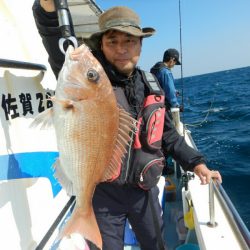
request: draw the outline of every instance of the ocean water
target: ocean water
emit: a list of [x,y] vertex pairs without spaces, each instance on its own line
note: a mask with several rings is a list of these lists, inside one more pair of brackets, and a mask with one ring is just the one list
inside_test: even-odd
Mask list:
[[249,230],[250,230],[250,67],[241,68],[212,73],[185,78],[176,80],[176,88],[183,93],[184,111],[182,115],[182,121],[187,125],[188,129],[192,132],[192,136],[199,150],[206,156],[208,165],[210,169],[218,170],[222,173],[223,181],[222,186],[226,191],[235,207]]

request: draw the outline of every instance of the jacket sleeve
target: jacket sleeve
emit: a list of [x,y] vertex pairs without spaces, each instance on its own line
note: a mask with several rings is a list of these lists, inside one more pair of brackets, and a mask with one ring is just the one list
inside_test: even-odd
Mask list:
[[173,124],[172,116],[170,111],[168,110],[167,109],[165,116],[165,120],[163,136],[163,151],[165,156],[172,156],[182,167],[185,171],[190,170],[188,171],[193,171],[193,168],[200,163],[205,163],[205,159],[203,155],[201,153],[194,149],[189,146],[185,141],[184,137],[179,135]]
[[47,52],[49,57],[48,60],[53,71],[56,77],[57,78],[64,61],[64,54],[60,51],[59,47],[58,42],[61,37],[61,32],[60,32],[58,20],[56,12],[46,12],[40,5],[40,4],[39,0],[35,0],[35,1],[32,8],[35,21],[38,31],[42,39],[43,44]]
[[155,74],[161,86],[165,93],[166,99],[169,103],[170,103],[171,107],[178,107],[179,105],[176,94],[176,92],[173,75],[172,75],[171,71],[163,67],[163,68],[157,70],[157,71],[155,70],[154,74]]

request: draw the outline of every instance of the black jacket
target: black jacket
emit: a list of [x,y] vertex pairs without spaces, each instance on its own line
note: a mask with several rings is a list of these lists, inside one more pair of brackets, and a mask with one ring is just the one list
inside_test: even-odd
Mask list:
[[[62,37],[58,27],[57,12],[48,13],[43,10],[40,5],[38,0],[36,0],[33,6],[33,13],[38,30],[49,56],[49,62],[54,73],[57,77],[64,61],[64,56],[61,52],[58,45],[58,40]],[[187,145],[185,141],[184,137],[180,136],[173,125],[170,111],[166,111],[162,147],[165,156],[171,155],[185,170],[192,170],[199,163],[204,163],[205,161],[204,156],[200,153]],[[144,99],[147,94],[147,90],[140,74],[139,69],[136,68],[133,75],[129,78],[119,73],[107,62],[102,53],[94,52],[95,57],[99,60],[108,76],[113,86],[123,88],[130,107],[130,112],[133,117],[137,117],[139,111],[142,105]]]

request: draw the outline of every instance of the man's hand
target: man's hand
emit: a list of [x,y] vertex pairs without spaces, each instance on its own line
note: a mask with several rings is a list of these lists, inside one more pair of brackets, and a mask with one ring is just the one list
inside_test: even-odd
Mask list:
[[56,10],[55,7],[54,0],[40,0],[40,4],[43,9],[47,12],[54,12]]
[[201,182],[201,184],[208,184],[210,182],[211,178],[213,178],[217,180],[221,183],[222,183],[222,178],[219,172],[220,171],[217,171],[209,170],[205,164],[200,164],[196,166],[195,166],[194,170],[193,170],[196,175],[200,178]]

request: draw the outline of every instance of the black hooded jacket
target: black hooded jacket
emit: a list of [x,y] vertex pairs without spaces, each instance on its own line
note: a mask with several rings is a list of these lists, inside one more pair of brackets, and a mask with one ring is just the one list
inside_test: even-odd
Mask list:
[[156,72],[160,69],[164,67],[166,67],[164,63],[162,62],[158,62],[151,68],[150,72],[151,70],[151,73],[155,73]]
[[[101,52],[93,52],[96,58],[100,61],[114,88],[114,89],[119,88],[123,89],[130,109],[129,111],[133,117],[137,117],[138,113],[143,105],[143,101],[148,92],[139,69],[135,68],[133,75],[130,77],[125,76],[116,71],[106,60],[104,56]],[[41,7],[38,0],[36,0],[33,6],[33,13],[39,34],[41,35],[42,41],[49,55],[49,62],[56,77],[57,77],[64,61],[64,56],[61,52],[58,45],[58,40],[62,37],[58,27],[57,12],[46,13]],[[164,128],[162,142],[162,149],[165,156],[171,156],[182,166],[184,170],[188,170],[192,171],[197,164],[205,162],[204,156],[200,153],[187,145],[185,141],[184,137],[180,136],[173,125],[171,113],[167,109],[165,116]]]

